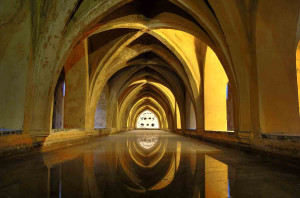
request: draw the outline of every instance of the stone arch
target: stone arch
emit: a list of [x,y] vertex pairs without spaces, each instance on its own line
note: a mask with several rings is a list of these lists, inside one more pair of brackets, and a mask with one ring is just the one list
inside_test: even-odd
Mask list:
[[[56,19],[68,18],[71,14],[77,18],[76,20],[59,20],[55,21],[59,26],[48,35],[41,38],[38,47],[36,48],[38,53],[33,56],[37,58],[33,61],[35,65],[44,65],[42,73],[50,74],[54,76],[44,78],[41,76],[34,78],[34,83],[39,84],[39,80],[48,81],[47,79],[57,79],[57,72],[64,63],[67,57],[66,52],[73,47],[76,42],[85,38],[95,30],[95,21],[99,20],[117,8],[131,1],[120,1],[104,2],[97,2],[92,6],[86,6],[87,9],[83,15],[81,9],[78,13],[60,12]],[[176,1],[174,0],[173,3],[185,10],[194,17],[210,36],[217,45],[217,53],[225,53],[227,58],[221,58],[222,61],[227,59],[230,63],[231,59],[228,50],[221,28],[219,27],[216,19],[211,10],[202,2]],[[35,109],[33,109],[32,113],[26,114],[26,116],[37,116],[42,118],[39,120],[34,120],[35,124],[31,126],[38,130],[43,129],[47,134],[47,118],[50,112],[46,107],[45,111],[39,112]],[[49,83],[44,83],[44,85],[36,90],[32,91],[33,98],[35,98],[39,95],[46,99],[41,106],[47,106],[50,102],[48,95],[52,95],[54,91],[53,85],[49,85]],[[61,2],[62,6],[58,6],[63,8],[68,7],[73,8],[77,5],[73,0],[65,4]],[[33,71],[34,74],[42,71],[38,69]],[[48,41],[50,37],[51,46],[47,45]],[[59,50],[55,53],[52,49],[59,48]],[[45,23],[45,26],[49,26],[54,25]],[[55,62],[50,57],[50,56],[55,57]],[[42,54],[48,54],[49,58],[46,57]],[[52,10],[50,11],[54,13],[58,11]],[[61,36],[59,33],[61,32],[65,33]],[[26,124],[27,128],[31,125],[30,124]],[[96,10],[101,7],[100,11]],[[77,12],[76,8],[73,12]],[[46,46],[43,50],[42,46]],[[62,21],[68,21],[65,23]],[[49,80],[50,83],[53,80]]]
[[153,90],[154,91],[152,88],[152,92],[139,93],[138,95],[134,96],[135,94],[142,90],[143,90],[143,85],[138,85],[135,89],[134,87],[134,91],[131,91],[126,98],[125,98],[120,107],[120,115],[119,117],[120,125],[124,126],[124,124],[122,124],[123,120],[126,120],[130,111],[137,102],[137,101],[141,101],[141,98],[145,100],[150,99],[157,104],[164,106],[164,108],[161,107],[160,109],[168,109],[172,112],[173,116],[173,118],[176,114],[174,107],[173,108],[170,102],[166,102],[169,100],[164,94],[159,92],[158,90],[154,92],[157,94],[153,94]]
[[[114,78],[119,82],[123,82],[121,83],[112,83],[116,81],[113,80],[111,84],[116,85],[110,88],[114,89],[119,91],[115,91],[110,97],[111,97],[110,101],[114,102],[108,105],[113,105],[110,107],[116,107],[117,101],[117,100],[124,92],[129,86],[137,85],[142,84],[147,84],[152,82],[161,83],[165,86],[169,88],[173,92],[176,99],[180,101],[183,96],[181,96],[180,89],[181,86],[176,76],[172,75],[168,78],[168,75],[162,76],[158,73],[171,73],[167,71],[169,70],[158,69],[160,68],[156,67],[157,72],[153,72],[156,70],[152,67],[149,71],[145,71],[145,67],[138,68],[140,69],[133,68],[126,70],[119,75],[115,77]],[[117,112],[112,110],[116,108],[112,108],[111,109],[109,113],[111,116],[114,115],[112,119],[113,120],[115,120],[116,114]],[[173,90],[174,85],[176,85],[177,89]],[[180,106],[182,102],[179,102],[179,106]]]

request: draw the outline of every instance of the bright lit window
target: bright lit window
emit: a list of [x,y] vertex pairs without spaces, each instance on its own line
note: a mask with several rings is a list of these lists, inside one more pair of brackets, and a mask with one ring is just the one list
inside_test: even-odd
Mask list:
[[139,116],[137,120],[136,127],[137,128],[155,129],[159,129],[159,124],[158,119],[155,114],[148,110],[142,112]]

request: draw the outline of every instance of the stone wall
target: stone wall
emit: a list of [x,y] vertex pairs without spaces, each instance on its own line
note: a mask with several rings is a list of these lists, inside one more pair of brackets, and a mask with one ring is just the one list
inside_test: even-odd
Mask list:
[[0,41],[1,45],[0,52],[0,91],[1,95],[0,100],[0,129],[23,129],[25,107],[25,103],[28,65],[31,60],[31,18],[29,5],[29,1],[19,0],[0,0]]
[[99,128],[106,128],[106,115],[107,97],[107,89],[104,89],[101,94],[97,106],[95,114],[95,124],[94,128],[96,129]]

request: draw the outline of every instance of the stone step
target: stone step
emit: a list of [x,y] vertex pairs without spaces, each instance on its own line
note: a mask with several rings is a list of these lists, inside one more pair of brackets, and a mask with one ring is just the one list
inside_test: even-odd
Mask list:
[[238,133],[239,141],[240,143],[249,144],[250,144],[251,135],[250,132],[246,131],[242,131]]

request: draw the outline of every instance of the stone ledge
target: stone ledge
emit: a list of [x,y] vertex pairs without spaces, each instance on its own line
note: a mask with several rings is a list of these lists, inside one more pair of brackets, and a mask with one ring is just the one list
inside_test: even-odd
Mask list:
[[283,134],[261,134],[261,137],[264,139],[273,139],[285,141],[300,142],[300,135]]
[[122,132],[115,129],[106,129],[86,131],[82,129],[64,129],[62,130],[55,130],[55,132],[51,131],[51,135],[39,135],[35,136],[25,135],[14,135],[0,136],[0,157],[9,156],[20,154],[23,154],[35,152],[45,152],[63,148],[74,145],[79,144],[85,143],[94,139],[98,137],[102,137],[111,134]]
[[32,138],[28,135],[10,135],[8,136],[1,136],[0,139],[0,156],[13,153],[18,153],[28,151],[32,149],[34,144]]
[[233,132],[229,132],[213,131],[198,132],[194,130],[188,130],[186,131],[181,131],[178,133],[185,135],[189,135],[204,138],[210,138],[218,140],[233,142],[238,142],[238,140],[235,136]]
[[205,132],[197,133],[194,131],[186,131],[182,133],[177,133],[177,134],[205,141],[219,144],[237,149],[240,149],[257,154],[263,154],[264,156],[268,156],[274,160],[274,159],[295,165],[295,164],[300,165],[300,141],[287,141],[278,139],[258,138],[252,139],[248,139],[248,143],[241,141],[241,138],[237,137],[232,133],[222,133],[216,132],[218,133]]
[[0,130],[0,136],[13,135],[21,135],[22,134],[22,130]]

